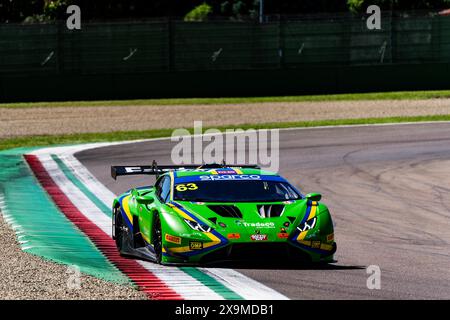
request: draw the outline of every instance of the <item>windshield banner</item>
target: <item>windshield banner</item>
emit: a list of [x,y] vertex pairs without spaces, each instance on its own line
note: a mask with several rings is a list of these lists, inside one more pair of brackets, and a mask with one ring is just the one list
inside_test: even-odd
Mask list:
[[243,181],[247,180],[254,181],[272,181],[285,182],[285,179],[279,176],[269,175],[247,174],[235,174],[213,175],[206,174],[204,175],[197,175],[175,178],[175,183],[183,183],[201,181]]

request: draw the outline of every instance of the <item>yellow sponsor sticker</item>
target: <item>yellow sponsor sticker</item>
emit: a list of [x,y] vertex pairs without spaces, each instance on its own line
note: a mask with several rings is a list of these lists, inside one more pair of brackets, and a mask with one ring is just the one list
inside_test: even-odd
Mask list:
[[190,249],[193,250],[199,250],[203,249],[203,243],[198,241],[190,241],[189,244]]
[[321,242],[319,241],[312,241],[311,247],[317,249],[319,249],[321,244]]
[[181,244],[181,238],[179,237],[167,234],[165,235],[165,239],[168,243],[169,242],[177,244]]

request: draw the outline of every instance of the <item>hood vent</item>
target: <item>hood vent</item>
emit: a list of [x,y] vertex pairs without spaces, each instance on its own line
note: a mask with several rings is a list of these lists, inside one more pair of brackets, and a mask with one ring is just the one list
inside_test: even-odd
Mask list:
[[294,217],[289,216],[287,217],[290,222],[291,223],[292,223],[297,219]]
[[216,217],[212,217],[208,219],[210,220],[210,221],[215,224],[217,223],[217,218]]
[[241,211],[234,205],[209,205],[208,208],[213,211],[217,214],[222,217],[231,218],[239,218],[239,219],[243,217]]
[[272,205],[257,205],[257,209],[260,216],[263,218],[279,217],[283,214],[284,210],[284,205],[276,204]]

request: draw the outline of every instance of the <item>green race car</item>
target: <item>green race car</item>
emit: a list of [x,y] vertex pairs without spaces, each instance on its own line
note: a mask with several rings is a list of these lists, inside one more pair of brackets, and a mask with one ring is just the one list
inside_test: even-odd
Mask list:
[[318,200],[322,197],[318,194],[302,195],[298,190],[278,174],[262,170],[256,166],[195,165],[183,166],[159,166],[154,162],[152,166],[115,166],[111,168],[113,178],[122,175],[144,174],[157,175],[155,186],[141,187],[130,190],[116,198],[113,203],[112,226],[112,233],[121,254],[137,257],[163,264],[201,264],[225,261],[284,259],[312,262],[334,262],[333,256],[336,250],[332,220],[328,208]]

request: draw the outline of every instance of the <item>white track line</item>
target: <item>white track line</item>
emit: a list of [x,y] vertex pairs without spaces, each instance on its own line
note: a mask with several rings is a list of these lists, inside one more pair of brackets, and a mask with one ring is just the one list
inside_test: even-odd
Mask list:
[[[242,274],[237,271],[232,269],[214,268],[198,268],[232,290],[241,296],[245,296],[247,300],[269,300],[269,296],[271,300],[284,300],[288,299],[287,297],[266,286],[261,283]],[[248,290],[249,286],[253,290]]]
[[111,207],[116,195],[107,188],[99,181],[71,154],[67,154],[63,153],[65,154],[58,155],[59,157],[71,171],[78,180],[83,183],[86,188],[92,193],[108,207]]
[[51,157],[49,154],[45,155],[41,153],[38,157],[43,166],[62,192],[67,195],[76,208],[87,218],[94,223],[111,238],[111,220],[98,208],[91,202],[89,198],[78,189],[65,175],[61,170],[58,165]]
[[[72,170],[74,175],[94,194],[110,208],[115,195],[99,181],[95,178],[93,174],[76,159],[73,155],[78,152],[90,149],[122,144],[150,141],[169,140],[170,138],[160,138],[144,140],[139,140],[132,142],[99,143],[40,149],[33,153],[39,156],[44,155],[55,154]],[[252,300],[252,299],[265,300],[284,300],[288,298],[275,290],[260,283],[232,269],[210,268],[198,268],[215,279],[245,299]],[[154,264],[138,260],[144,267],[158,276],[168,268]],[[171,277],[166,280],[162,279],[171,287]],[[68,196],[71,200],[74,197],[69,192]],[[95,206],[92,202],[88,199],[91,205]],[[213,297],[208,297],[211,299],[217,299]],[[77,188],[78,192],[82,192]],[[66,178],[66,180],[73,184]],[[95,213],[98,214],[99,210]],[[214,296],[218,295],[214,293]],[[66,176],[61,172],[62,175]]]

